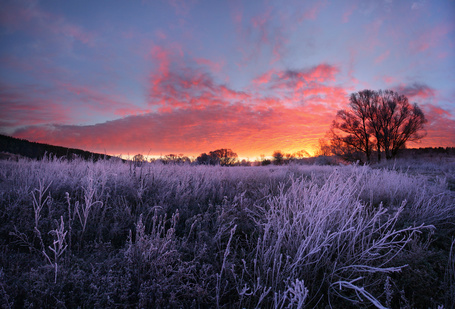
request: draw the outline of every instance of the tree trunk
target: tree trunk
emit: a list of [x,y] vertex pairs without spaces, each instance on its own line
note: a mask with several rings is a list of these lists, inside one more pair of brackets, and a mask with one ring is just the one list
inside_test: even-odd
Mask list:
[[378,163],[380,163],[381,159],[381,152],[379,140],[378,139],[377,145],[377,149]]

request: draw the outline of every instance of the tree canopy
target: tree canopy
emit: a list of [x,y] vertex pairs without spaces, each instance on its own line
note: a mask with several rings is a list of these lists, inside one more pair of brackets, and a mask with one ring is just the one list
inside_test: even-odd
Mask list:
[[381,153],[384,152],[386,159],[390,159],[396,155],[401,148],[405,147],[406,142],[420,140],[424,135],[423,130],[426,119],[422,111],[416,103],[410,104],[407,97],[391,90],[381,90],[377,91],[369,90],[363,90],[363,91],[352,93],[349,100],[349,108],[344,110],[339,110],[335,119],[332,124],[329,135],[333,152],[339,155],[348,154],[363,153],[367,162],[370,162],[372,152],[376,151],[379,162],[381,159]]
[[200,164],[213,165],[217,165],[219,164],[225,166],[232,165],[236,163],[238,156],[237,154],[230,149],[217,149],[217,150],[209,152],[209,154],[203,153],[198,157],[197,158],[197,162]]

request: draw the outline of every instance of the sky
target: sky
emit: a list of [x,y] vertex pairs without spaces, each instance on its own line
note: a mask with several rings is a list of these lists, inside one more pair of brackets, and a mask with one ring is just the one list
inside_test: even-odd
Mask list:
[[367,89],[390,89],[405,95],[422,108],[428,120],[425,137],[418,143],[409,143],[408,147],[455,147],[455,0],[375,0],[317,1],[296,0],[274,1],[153,0],[131,1],[98,0],[94,1],[22,0],[0,1],[0,133],[33,141],[115,155],[153,155],[182,154],[194,156],[221,148],[230,148],[241,157],[253,159],[263,155],[270,156],[276,149],[289,154],[303,149],[313,155],[320,139],[324,137],[339,110],[347,107],[351,93]]

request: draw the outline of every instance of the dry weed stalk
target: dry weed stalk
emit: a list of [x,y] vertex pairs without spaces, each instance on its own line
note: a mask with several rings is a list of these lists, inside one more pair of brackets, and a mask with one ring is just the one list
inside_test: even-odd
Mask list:
[[54,268],[54,283],[58,282],[57,281],[58,265],[59,257],[63,254],[67,247],[65,239],[67,232],[64,228],[63,218],[61,215],[60,219],[60,223],[56,228],[48,233],[54,236],[54,238],[52,246],[47,246],[52,253],[50,255],[43,249],[43,253],[47,260]]
[[38,224],[41,217],[41,212],[44,206],[48,201],[50,199],[50,195],[48,195],[45,199],[44,197],[47,191],[52,183],[52,180],[46,187],[43,180],[39,179],[39,188],[35,188],[32,192],[31,194],[33,198],[33,206],[35,218],[35,228],[38,229]]
[[84,193],[84,204],[82,205],[76,201],[75,206],[75,211],[77,215],[82,226],[82,230],[81,239],[85,231],[90,211],[95,205],[100,205],[100,207],[103,207],[103,201],[94,201],[94,196],[96,192],[96,187],[94,183],[93,175],[88,175],[88,181],[86,185],[83,189]]
[[230,230],[230,236],[223,256],[223,260],[222,265],[220,271],[216,276],[217,281],[216,286],[216,300],[217,308],[220,308],[220,298],[222,291],[221,285],[222,281],[223,272],[225,271],[227,258],[229,256],[231,248],[230,249],[231,244],[237,225],[233,225],[235,226]]

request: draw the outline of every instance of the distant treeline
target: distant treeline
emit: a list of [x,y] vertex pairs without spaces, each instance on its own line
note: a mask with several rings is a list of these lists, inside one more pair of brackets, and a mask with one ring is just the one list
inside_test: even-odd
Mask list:
[[404,157],[423,156],[431,156],[435,155],[439,156],[440,155],[455,156],[455,147],[428,147],[426,148],[419,148],[401,149],[399,154],[398,157]]
[[[69,148],[41,143],[32,142],[22,139],[20,139],[0,134],[0,152],[14,154],[34,159],[42,159],[46,155],[55,156],[59,158],[66,158],[70,160],[77,157],[87,160],[92,160],[96,161],[100,159],[110,159],[112,156],[90,152],[78,149]],[[4,153],[2,157],[7,157]]]
[[[69,148],[41,143],[33,142],[0,134],[0,159],[10,159],[15,157],[7,154],[26,157],[33,159],[41,159],[45,156],[54,156],[71,160],[75,158],[79,158],[96,161],[102,159],[109,159],[114,157],[112,156],[86,151],[79,149]],[[208,154],[202,153],[193,163],[208,165],[250,165],[255,162],[248,162],[243,160],[239,163],[237,154],[230,149],[219,149]],[[425,148],[421,148],[401,149],[398,156],[403,158],[433,156],[455,156],[455,147],[429,147]],[[296,154],[298,155],[284,154],[279,151],[274,151],[272,160],[264,158],[256,164],[263,165],[273,164],[277,165],[286,164],[290,162],[299,162],[312,164],[315,158],[303,158],[301,153]],[[192,160],[182,154],[178,155],[171,154],[156,160],[165,163],[191,163]],[[136,155],[132,161],[145,161],[145,158],[141,155]]]

